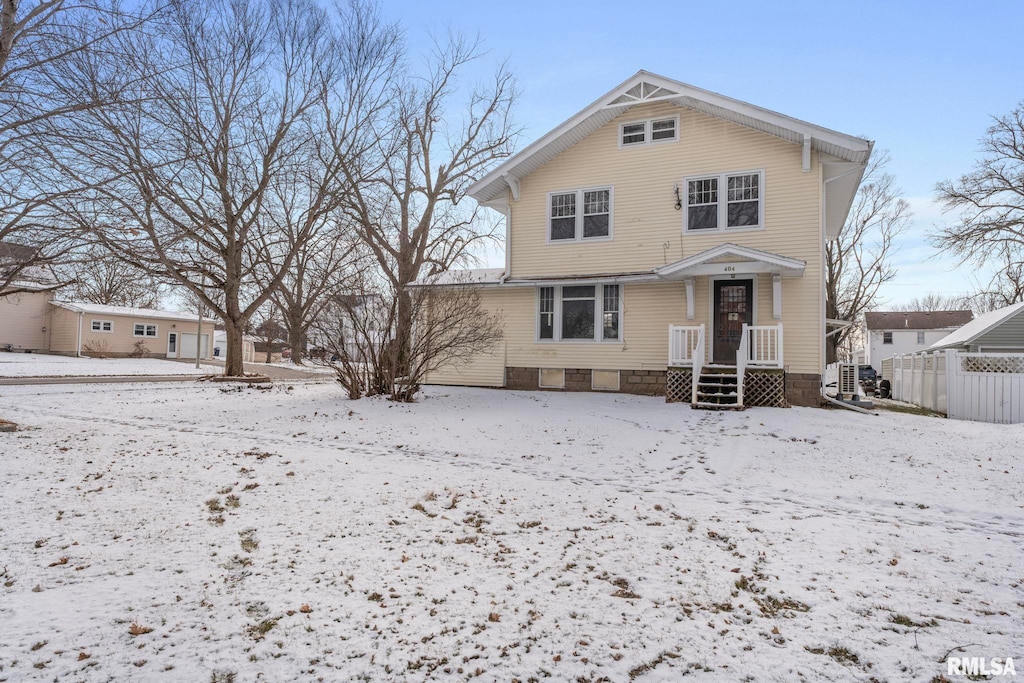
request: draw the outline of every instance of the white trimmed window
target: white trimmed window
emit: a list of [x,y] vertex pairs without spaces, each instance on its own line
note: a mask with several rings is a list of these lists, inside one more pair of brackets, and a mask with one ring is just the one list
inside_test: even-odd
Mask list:
[[636,121],[620,124],[619,133],[619,143],[621,147],[628,147],[644,145],[652,143],[667,142],[678,140],[679,121],[677,116],[649,119],[641,121]]
[[921,345],[925,344],[925,332],[923,331],[918,331],[917,334],[917,345]]
[[549,242],[610,239],[612,235],[612,188],[594,188],[552,193],[549,196]]
[[154,324],[135,323],[133,326],[133,336],[135,337],[154,338],[158,336],[158,326]]
[[684,179],[687,200],[684,215],[684,227],[686,231],[708,231],[726,229],[759,229],[763,227],[763,171],[730,173]]
[[103,320],[91,319],[91,332],[112,333],[113,331],[113,322],[108,320]]
[[598,285],[571,285],[538,287],[538,310],[537,336],[540,341],[574,341],[619,342],[622,337],[621,324],[622,312],[620,286],[613,284]]

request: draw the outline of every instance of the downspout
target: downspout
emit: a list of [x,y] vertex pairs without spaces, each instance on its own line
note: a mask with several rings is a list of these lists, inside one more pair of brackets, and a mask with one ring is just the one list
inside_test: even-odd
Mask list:
[[821,387],[821,398],[831,404],[857,412],[870,415],[878,416],[878,413],[869,411],[859,407],[839,401],[831,397],[826,394],[824,386]]
[[[822,333],[819,344],[820,362],[819,369],[821,380],[821,395],[825,397],[825,385],[826,345],[825,340],[828,335],[823,333],[827,330],[825,307],[825,246],[827,231],[827,191],[829,183],[859,172],[864,172],[861,168],[856,167],[837,176],[823,180],[823,185],[821,209],[821,243],[820,250],[821,286],[821,311]],[[825,173],[819,154],[818,164],[821,174]]]
[[82,335],[84,316],[84,311],[79,311],[79,323],[77,333],[77,342],[76,357],[82,357],[81,351],[82,347]]

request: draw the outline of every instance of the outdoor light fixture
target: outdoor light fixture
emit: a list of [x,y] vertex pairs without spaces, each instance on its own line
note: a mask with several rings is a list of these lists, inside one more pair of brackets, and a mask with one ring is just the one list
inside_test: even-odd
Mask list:
[[677,182],[674,187],[675,197],[676,195],[675,210],[681,210],[682,204],[680,185]]

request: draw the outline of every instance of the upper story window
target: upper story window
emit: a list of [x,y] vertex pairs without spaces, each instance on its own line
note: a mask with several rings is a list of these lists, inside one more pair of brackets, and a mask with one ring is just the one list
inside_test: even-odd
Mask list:
[[890,331],[883,331],[883,344],[893,344],[893,333]]
[[619,284],[581,285],[549,286],[538,288],[538,318],[537,337],[543,341],[588,341],[605,342],[621,340],[621,297]]
[[925,332],[923,331],[918,331],[917,334],[917,344],[922,345],[926,343],[925,340]]
[[594,188],[590,189],[553,193],[549,194],[549,241],[562,241],[600,239],[609,239],[612,235],[612,224],[611,215],[612,193],[611,188]]
[[624,123],[620,125],[620,146],[624,147],[641,145],[652,143],[674,141],[678,139],[678,116],[659,118]]
[[758,229],[763,227],[763,171],[730,173],[684,179],[688,204],[684,213],[684,227],[686,231],[705,231],[725,229]]
[[113,322],[108,320],[103,320],[91,319],[91,331],[95,332],[112,333],[113,329]]

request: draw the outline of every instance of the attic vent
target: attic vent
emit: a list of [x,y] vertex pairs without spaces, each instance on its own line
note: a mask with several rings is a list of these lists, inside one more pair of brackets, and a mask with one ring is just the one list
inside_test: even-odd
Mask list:
[[610,104],[627,104],[638,103],[650,99],[678,95],[679,93],[668,89],[645,82],[640,82],[625,92],[624,94],[613,100]]

